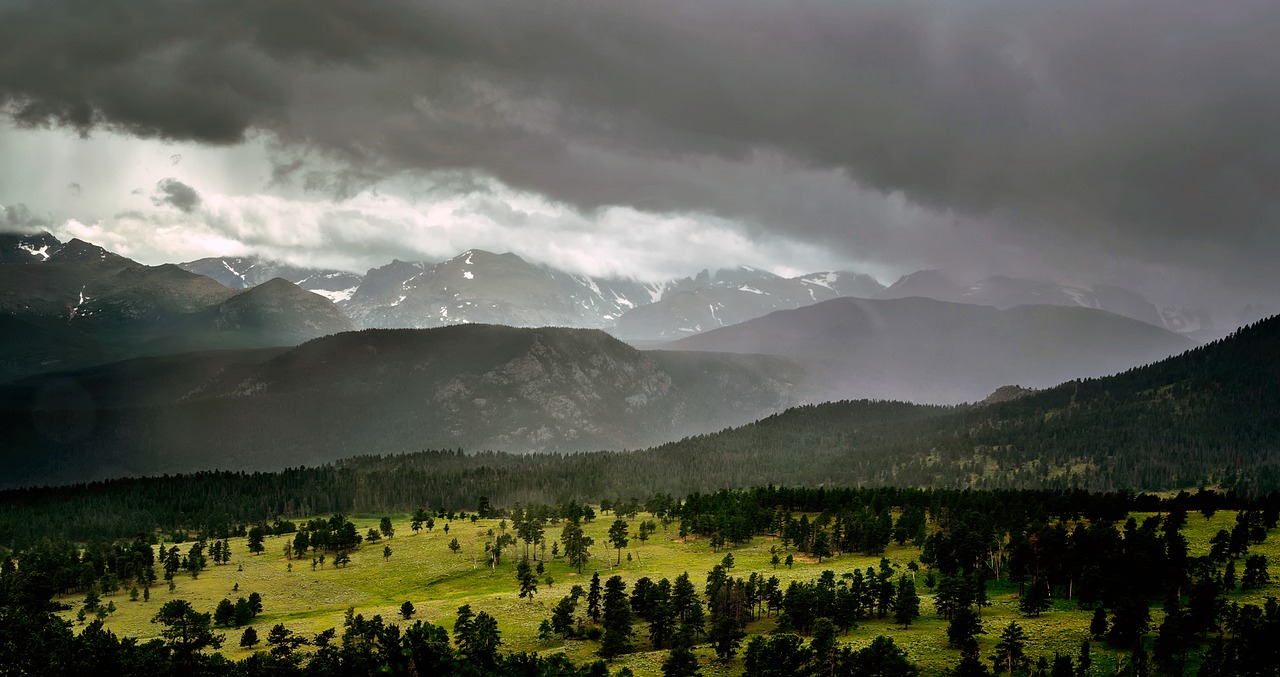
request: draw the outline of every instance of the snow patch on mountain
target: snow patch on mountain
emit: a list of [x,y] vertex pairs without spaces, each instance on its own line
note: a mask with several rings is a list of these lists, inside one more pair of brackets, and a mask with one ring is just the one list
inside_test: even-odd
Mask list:
[[326,298],[335,303],[340,303],[349,300],[359,287],[350,287],[342,290],[311,289],[310,291]]
[[37,248],[27,242],[18,243],[18,248],[29,253],[30,255],[40,257],[42,261],[48,260],[49,256],[48,250],[49,246],[45,245]]

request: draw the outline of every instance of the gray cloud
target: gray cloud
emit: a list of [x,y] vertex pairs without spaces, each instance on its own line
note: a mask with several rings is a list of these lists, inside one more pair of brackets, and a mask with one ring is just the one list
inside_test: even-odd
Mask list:
[[749,233],[797,238],[860,256],[926,265],[1045,267],[1125,275],[1127,271],[1190,268],[1229,284],[1280,289],[1272,256],[1280,247],[1280,88],[1274,85],[1273,64],[1280,63],[1280,14],[1269,0],[1132,0],[983,0],[961,3],[939,0],[724,0],[579,3],[571,0],[353,3],[337,0],[274,2],[22,0],[0,4],[0,106],[19,124],[111,129],[143,136],[229,145],[266,131],[286,149],[306,149],[343,162],[342,172],[306,172],[292,155],[275,177],[345,194],[402,171],[477,173],[590,210],[619,205],[657,213],[707,213],[735,220]]
[[157,182],[156,190],[151,199],[156,206],[167,205],[174,207],[185,213],[190,213],[200,206],[202,199],[198,191],[174,178],[166,178]]
[[47,230],[50,225],[46,218],[32,213],[30,209],[24,204],[0,205],[0,232],[15,233],[32,233]]

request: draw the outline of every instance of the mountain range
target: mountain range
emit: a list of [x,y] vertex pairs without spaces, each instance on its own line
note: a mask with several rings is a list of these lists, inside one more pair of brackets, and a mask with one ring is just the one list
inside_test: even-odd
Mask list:
[[1032,487],[1102,491],[1219,486],[1254,495],[1280,489],[1280,401],[1273,395],[1280,380],[1280,315],[1239,329],[1227,337],[1151,364],[1097,379],[1073,379],[1047,389],[981,406],[940,407],[902,403],[847,401],[799,407],[749,425],[667,445],[628,458],[618,457],[613,471],[625,477],[641,468],[661,469],[665,476],[654,479],[662,491],[701,491],[726,486],[756,486],[766,484],[901,485],[967,488]]
[[869,275],[847,271],[826,271],[787,278],[746,265],[653,283],[623,278],[594,278],[531,263],[514,254],[469,250],[444,262],[394,261],[361,274],[286,265],[258,259],[205,259],[179,264],[185,270],[209,276],[232,288],[247,287],[277,276],[330,299],[360,328],[427,328],[472,322],[514,326],[570,326],[604,330],[645,348],[782,311],[843,297],[884,299],[916,297],[1000,308],[1034,305],[1095,308],[1164,328],[1197,340],[1217,338],[1221,333],[1208,314],[1177,307],[1158,307],[1138,293],[1112,285],[1070,285],[998,275],[964,284],[940,270],[924,270],[905,275],[887,288]]
[[301,268],[254,258],[210,258],[179,264],[183,269],[209,276],[235,289],[279,276],[334,301],[358,328],[426,328],[473,322],[525,326],[566,326],[604,329],[623,339],[649,346],[757,318],[777,310],[793,309],[840,297],[887,299],[914,297],[1008,309],[1021,305],[1049,305],[1098,309],[1152,324],[1203,342],[1222,334],[1207,313],[1176,307],[1158,307],[1134,291],[1107,285],[1065,285],[1048,281],[996,276],[962,284],[943,271],[927,270],[905,275],[888,288],[867,274],[845,271],[816,272],[788,278],[747,266],[700,272],[694,276],[654,282],[576,275],[547,266],[531,264],[513,253],[497,254],[473,248],[441,263],[394,261],[360,275],[333,270]]
[[954,276],[938,270],[924,270],[904,276],[874,297],[880,299],[922,297],[951,302],[981,305],[1004,309],[1025,305],[1048,305],[1097,309],[1138,320],[1201,340],[1218,337],[1209,314],[1182,308],[1156,306],[1137,292],[1111,285],[1065,285],[1047,281],[1016,278],[1005,276],[993,276],[966,283],[956,282]]
[[[288,505],[298,505],[320,485],[327,491],[359,491],[372,505],[393,489],[413,506],[428,500],[447,505],[487,496],[497,505],[542,503],[599,497],[643,497],[661,493],[677,496],[750,486],[917,486],[957,488],[1038,488],[1053,491],[1128,491],[1212,487],[1257,496],[1280,489],[1280,405],[1272,393],[1280,377],[1280,316],[1239,329],[1230,336],[1155,363],[1099,379],[1074,379],[1040,392],[1016,391],[1016,397],[985,405],[943,406],[864,400],[798,406],[755,422],[638,451],[561,455],[526,455],[445,451],[377,456],[355,455],[369,448],[346,449],[347,458],[322,468],[265,476],[229,473],[124,481],[81,487],[12,493],[14,500],[29,503],[87,495],[90,508],[108,494],[126,494],[145,484],[151,490],[184,496],[207,491],[269,490]],[[77,453],[65,443],[47,444],[39,462],[58,479],[108,474],[108,460],[87,451]],[[38,467],[26,454],[0,451],[3,467],[30,471]],[[130,468],[156,467],[171,460],[131,448]],[[244,460],[235,454],[203,456],[203,467],[231,467]],[[232,429],[233,440],[251,434]],[[163,365],[141,370],[159,374]],[[20,483],[6,474],[4,485]]]
[[0,412],[6,443],[1,484],[79,480],[218,467],[261,469],[328,461],[358,453],[395,453],[431,447],[490,448],[526,452],[635,448],[750,421],[797,404],[806,374],[788,361],[770,357],[637,350],[599,330],[545,328],[529,329],[473,324],[422,330],[363,330],[315,339],[293,349],[223,351],[145,358],[24,379],[0,388]]
[[25,375],[83,366],[141,355],[173,353],[207,349],[292,345],[308,339],[352,329],[349,319],[327,300],[279,279],[248,289],[231,289],[206,276],[194,274],[174,265],[146,266],[76,238],[63,244],[46,233],[32,236],[0,235],[0,362],[0,382]]
[[[264,469],[370,453],[397,453],[424,448],[491,448],[521,453],[640,448],[746,423],[791,407],[844,398],[906,399],[927,403],[976,402],[989,395],[990,410],[1033,411],[1024,422],[1076,411],[1015,409],[1053,400],[1069,384],[1119,371],[1115,383],[1131,383],[1132,367],[1184,352],[1155,374],[1256,336],[1258,329],[1199,350],[1190,338],[1159,325],[1170,317],[1131,292],[994,277],[962,288],[934,270],[912,275],[885,289],[869,277],[839,271],[786,278],[743,266],[655,284],[584,277],[530,264],[517,256],[472,250],[437,264],[395,262],[361,275],[275,266],[251,259],[193,261],[215,278],[172,265],[145,266],[86,242],[41,235],[0,235],[0,384],[0,420],[6,442],[0,486],[213,468]],[[1257,378],[1196,372],[1191,382],[1143,380],[1152,393],[1109,395],[1130,402],[1209,396]],[[903,404],[912,424],[983,410]],[[640,350],[597,328],[571,328],[588,323],[653,342],[675,336],[659,350]],[[949,444],[987,434],[980,428],[948,428]],[[1095,419],[1124,427],[1102,403],[1088,406]],[[898,441],[919,433],[918,428],[886,428],[878,435]],[[899,410],[880,410],[866,422],[871,426],[891,425]],[[520,329],[499,324],[569,325]],[[924,473],[928,464],[893,471]],[[943,447],[940,439],[912,442]]]
[[979,400],[1007,383],[1040,389],[1074,378],[1101,376],[1167,357],[1196,346],[1191,340],[1155,326],[1108,312],[1079,307],[1043,306],[1017,306],[1006,309],[909,297],[880,300],[842,298],[777,313],[669,343],[672,349],[779,355],[801,364],[814,374],[815,400],[859,398],[891,399],[927,403],[954,403]]
[[[795,405],[853,396],[881,398],[906,395],[933,402],[979,399],[1006,379],[1037,385],[1060,374],[1120,369],[1194,345],[1166,330],[1101,311],[1047,306],[998,309],[913,298],[880,301],[843,298],[767,316],[678,341],[668,350],[638,350],[599,330],[512,327],[472,324],[425,329],[375,329],[338,333],[289,348],[207,352],[139,359],[30,377],[0,388],[0,419],[12,455],[3,460],[3,483],[77,480],[222,467],[257,469],[330,461],[357,453],[397,453],[425,448],[497,449],[518,453],[640,448],[751,421]],[[242,293],[295,288],[281,279]]]
[[212,277],[230,287],[252,286],[270,276],[281,277],[333,300],[360,328],[426,328],[468,323],[490,323],[524,327],[559,326],[606,329],[627,340],[660,342],[758,317],[778,309],[793,308],[840,296],[868,296],[885,288],[868,275],[847,272],[817,273],[790,279],[745,266],[652,283],[629,279],[584,276],[530,263],[513,253],[496,254],[474,248],[439,263],[394,261],[359,276],[337,271],[294,267],[251,258],[210,258],[179,264],[186,270]]

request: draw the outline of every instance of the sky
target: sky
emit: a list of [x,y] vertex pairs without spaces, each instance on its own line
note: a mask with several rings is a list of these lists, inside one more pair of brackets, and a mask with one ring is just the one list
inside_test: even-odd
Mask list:
[[1280,60],[1280,5],[1271,0],[549,0],[382,1],[328,0],[0,0],[0,228],[37,228],[87,239],[146,263],[254,253],[291,262],[362,270],[391,260],[442,259],[472,247],[509,252],[576,272],[658,279],[740,263],[787,273],[849,268],[889,282],[916,269],[938,268],[972,279],[994,274],[1130,286],[1160,303],[1218,308],[1275,299],[1280,279],[1280,88],[1273,68]]

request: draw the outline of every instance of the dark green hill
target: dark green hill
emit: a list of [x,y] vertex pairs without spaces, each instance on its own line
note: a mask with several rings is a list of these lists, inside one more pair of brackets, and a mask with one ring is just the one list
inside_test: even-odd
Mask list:
[[552,328],[520,329],[490,325],[459,325],[429,330],[367,330],[324,337],[264,360],[260,353],[201,354],[185,364],[180,357],[138,361],[31,378],[0,390],[0,424],[5,430],[6,449],[0,455],[0,485],[79,480],[215,468],[264,469],[330,461],[360,453],[386,453],[445,447],[492,448],[517,452],[636,448],[753,420],[795,404],[805,373],[783,359],[734,355],[643,353],[598,330]]
[[788,476],[765,473],[751,481],[903,484],[954,487],[1030,486],[1079,487],[1098,490],[1121,488],[1165,489],[1210,483],[1252,491],[1280,488],[1280,316],[1240,329],[1229,337],[1162,361],[1105,378],[1071,381],[1033,395],[988,406],[970,406],[920,420],[864,419],[865,403],[838,403],[792,410],[748,426],[650,450],[665,463],[707,463],[719,457],[721,468],[742,468],[756,462],[776,464],[779,457],[791,459],[796,469]]
[[[635,452],[521,455],[496,452],[433,451],[400,455],[356,455],[324,466],[269,473],[205,473],[113,481],[71,487],[0,492],[0,537],[36,539],[53,527],[83,539],[86,534],[126,536],[155,525],[158,515],[187,526],[226,524],[267,515],[474,506],[482,495],[497,505],[688,493],[760,485],[919,485],[960,488],[1010,486],[1105,489],[1163,489],[1215,482],[1250,495],[1280,490],[1280,409],[1275,396],[1280,378],[1280,317],[1243,328],[1227,338],[1158,363],[1106,378],[1070,382],[1049,390],[999,404],[941,407],[869,400],[797,407],[748,425]],[[82,462],[102,473],[104,460],[91,453],[58,457],[69,448],[49,443],[40,448],[54,452],[42,471],[65,469]],[[305,346],[322,358],[344,354],[328,350],[362,340],[359,334],[338,336]],[[52,523],[34,523],[31,516],[49,510],[64,516]],[[223,467],[234,467],[237,459],[226,455]],[[413,334],[401,335],[407,348]],[[13,459],[2,459],[12,473]],[[192,429],[190,436],[213,432]]]
[[[1280,488],[1280,317],[1241,329],[1230,337],[1159,362],[1104,378],[1073,381],[1005,403],[946,407],[877,401],[840,402],[797,407],[750,424],[639,451],[529,456],[496,453],[351,458],[334,468],[312,471],[336,492],[359,476],[360,494],[389,506],[399,497],[506,497],[525,501],[676,493],[768,484],[1121,489],[1163,489],[1213,483],[1253,494]],[[590,422],[604,430],[674,431],[678,416],[713,388],[727,395],[723,410],[742,414],[744,393],[781,384],[797,373],[763,361],[742,373],[744,356],[714,356],[706,363],[689,354],[640,353],[589,330],[529,330],[463,326],[425,331],[387,330],[352,333],[317,340],[257,365],[230,366],[177,406],[98,411],[62,410],[3,414],[15,451],[2,458],[8,485],[208,467],[256,469],[428,447],[503,448],[499,435],[526,420],[548,425]],[[647,403],[627,399],[667,375],[669,389],[651,391]],[[577,406],[584,417],[556,419],[551,412]],[[93,443],[69,438],[89,420]],[[578,448],[606,448],[601,434]],[[45,437],[38,437],[31,421],[44,422]],[[495,356],[487,364],[477,347]],[[580,383],[583,390],[556,391]]]

